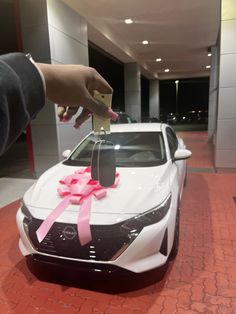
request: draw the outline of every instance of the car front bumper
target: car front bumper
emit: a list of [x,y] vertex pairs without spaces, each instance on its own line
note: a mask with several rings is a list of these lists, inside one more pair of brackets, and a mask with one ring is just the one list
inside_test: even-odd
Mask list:
[[[85,268],[87,263],[88,267],[94,267],[94,269],[106,269],[110,269],[118,267],[135,273],[139,273],[153,269],[164,265],[167,261],[169,253],[171,249],[170,245],[171,239],[164,239],[165,234],[169,234],[168,227],[173,219],[171,211],[169,210],[166,216],[158,223],[145,227],[133,241],[119,252],[114,255],[112,259],[106,261],[89,259],[82,259],[65,256],[59,256],[52,253],[48,254],[44,252],[41,252],[35,248],[26,231],[23,224],[25,217],[20,209],[19,209],[16,216],[18,229],[20,234],[19,245],[21,253],[25,256],[32,255],[37,261],[47,261],[51,259],[52,263],[58,260],[58,265],[62,262],[78,262],[78,266],[82,264]],[[167,251],[166,255],[159,252],[165,240],[167,241]],[[112,244],[112,236],[110,240]]]

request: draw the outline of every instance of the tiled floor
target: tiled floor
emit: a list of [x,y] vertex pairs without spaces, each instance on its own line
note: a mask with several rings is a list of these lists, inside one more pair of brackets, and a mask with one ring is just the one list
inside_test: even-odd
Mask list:
[[[0,313],[41,313],[65,313],[96,314],[100,313],[115,314],[137,314],[146,313],[153,314],[164,313],[168,314],[175,313],[185,314],[198,313],[217,313],[221,314],[236,313],[236,205],[232,199],[236,194],[236,174],[221,174],[201,172],[189,172],[187,186],[184,192],[181,209],[181,236],[179,253],[176,259],[165,268],[159,269],[140,276],[112,278],[97,276],[92,278],[73,271],[66,273],[60,269],[56,270],[49,268],[32,268],[20,254],[17,246],[18,236],[15,224],[15,213],[18,206],[18,201],[0,210],[0,229],[2,233],[0,240],[0,276],[1,280],[0,303]],[[193,150],[193,158],[189,162],[189,167],[201,169],[213,168],[211,161],[211,150],[207,147],[206,133],[183,133],[189,148]]]
[[189,148],[192,152],[192,156],[189,160],[188,162],[188,166],[190,169],[195,168],[197,169],[202,168],[206,169],[206,168],[214,170],[213,169],[213,148],[212,144],[209,144],[207,134],[207,132],[178,132],[178,136],[184,139],[184,141],[188,149]]

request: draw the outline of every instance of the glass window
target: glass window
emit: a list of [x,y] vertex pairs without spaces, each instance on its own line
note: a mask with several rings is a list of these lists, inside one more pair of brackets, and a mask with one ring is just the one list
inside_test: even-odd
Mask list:
[[126,132],[122,133],[113,133],[109,134],[105,137],[104,135],[100,136],[92,134],[87,137],[77,148],[72,155],[68,160],[64,161],[64,164],[68,165],[83,166],[89,166],[91,161],[92,152],[94,145],[99,139],[111,141],[114,144],[116,157],[116,165],[120,167],[148,167],[160,165],[166,162],[166,157],[164,144],[163,137],[161,132]]
[[168,141],[170,152],[171,158],[173,158],[176,150],[177,150],[178,146],[178,140],[173,130],[168,127],[169,128],[166,128],[167,139]]

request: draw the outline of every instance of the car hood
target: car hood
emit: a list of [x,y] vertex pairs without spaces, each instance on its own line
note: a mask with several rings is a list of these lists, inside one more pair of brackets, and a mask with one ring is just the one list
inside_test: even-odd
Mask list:
[[[142,213],[160,204],[165,199],[169,192],[169,167],[167,162],[166,164],[156,167],[132,168],[117,168],[117,172],[120,174],[120,182],[116,188],[108,188],[106,197],[98,200],[93,197],[91,208],[91,218],[90,222],[96,224],[98,220],[104,224],[121,221],[137,214]],[[75,171],[84,167],[67,166],[60,163],[44,173],[38,180],[26,193],[24,197],[24,202],[34,217],[40,219],[45,219],[48,215],[63,199],[57,194],[57,189],[60,185],[59,180],[66,175],[73,174]],[[73,223],[77,220],[77,216],[79,209],[79,205],[74,205],[70,204],[57,221],[65,221]]]

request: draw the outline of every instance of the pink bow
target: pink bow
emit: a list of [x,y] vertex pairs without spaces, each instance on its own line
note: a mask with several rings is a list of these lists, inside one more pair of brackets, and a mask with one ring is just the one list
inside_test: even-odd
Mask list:
[[[62,213],[69,204],[75,204],[80,205],[80,209],[77,222],[77,229],[81,245],[85,245],[92,240],[91,231],[89,222],[90,218],[90,213],[92,198],[93,194],[98,200],[106,196],[107,192],[106,189],[100,186],[99,182],[91,179],[91,167],[86,167],[88,168],[78,170],[74,174],[63,177],[59,182],[62,186],[60,186],[57,190],[59,194],[63,199],[57,206],[48,216],[43,222],[40,226],[36,232],[39,243],[43,241],[53,224],[56,220]],[[115,183],[110,187],[116,188],[119,182],[119,174],[116,174],[116,178]]]

